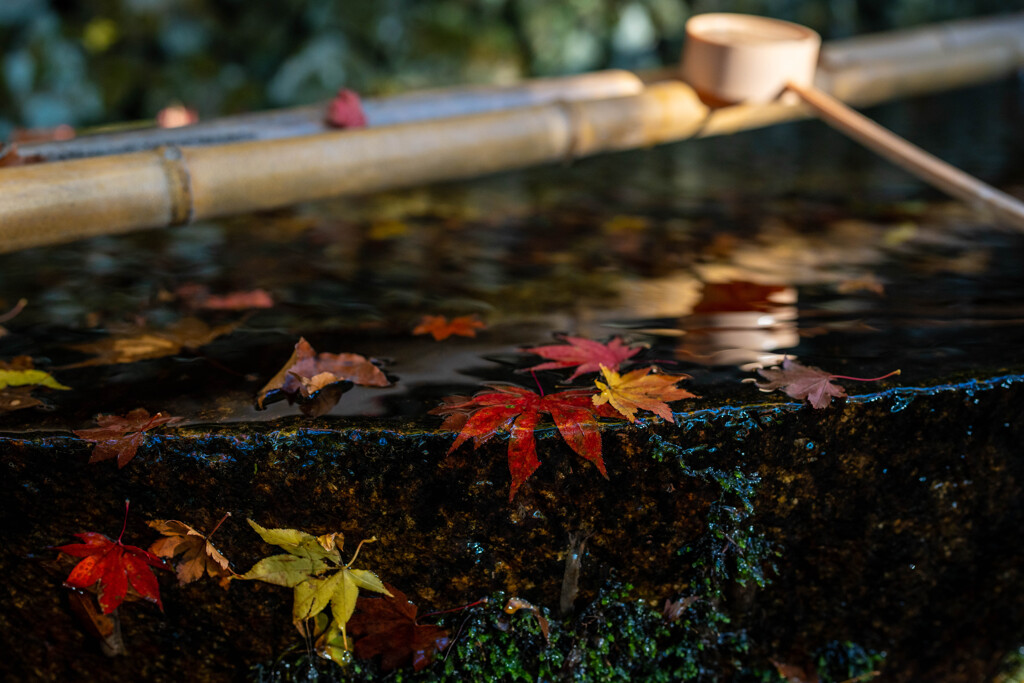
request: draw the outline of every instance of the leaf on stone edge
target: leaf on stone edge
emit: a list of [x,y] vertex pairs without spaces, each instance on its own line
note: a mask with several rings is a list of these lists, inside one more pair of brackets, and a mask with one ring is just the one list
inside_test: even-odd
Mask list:
[[803,666],[786,663],[771,659],[771,661],[779,675],[789,683],[820,683],[821,679],[816,669],[813,664],[809,663]]
[[608,477],[601,452],[601,439],[597,420],[598,416],[611,417],[615,414],[592,403],[593,390],[578,389],[559,392],[541,396],[534,392],[518,386],[493,384],[487,386],[490,390],[471,397],[449,397],[439,406],[431,410],[430,414],[446,416],[443,428],[460,430],[449,451],[449,455],[470,439],[477,449],[500,431],[508,430],[508,464],[511,477],[510,500],[514,498],[519,488],[541,464],[537,456],[534,434],[543,413],[548,413],[552,418],[561,436],[576,453],[596,466],[602,475]]
[[246,574],[236,577],[245,580],[258,580],[295,589],[292,616],[296,623],[316,618],[330,603],[334,621],[341,630],[344,640],[344,627],[354,608],[360,588],[373,591],[387,593],[381,581],[371,572],[341,564],[339,545],[335,542],[340,533],[316,537],[294,529],[266,529],[249,519],[250,524],[266,542],[282,547],[293,554],[271,556],[261,560]]
[[263,558],[247,572],[237,578],[245,580],[256,580],[286,587],[294,587],[313,576],[321,574],[332,566],[322,560],[286,554],[280,554]]
[[685,375],[671,375],[653,372],[650,366],[634,370],[622,375],[602,365],[601,370],[606,382],[594,381],[600,393],[593,397],[594,405],[601,405],[608,403],[631,422],[636,422],[635,414],[637,410],[647,410],[669,421],[674,422],[673,414],[666,403],[687,398],[697,398],[690,391],[674,386],[678,382],[689,377]]
[[74,557],[83,558],[71,572],[65,582],[67,586],[82,589],[89,589],[96,585],[99,596],[99,604],[104,614],[110,614],[124,601],[130,588],[140,597],[155,603],[162,610],[158,581],[151,568],[169,569],[164,560],[136,546],[126,545],[95,532],[75,534],[84,543],[70,544],[54,548]]
[[824,409],[830,404],[832,397],[841,398],[847,395],[845,389],[831,380],[842,379],[867,382],[880,380],[900,373],[900,369],[882,376],[873,378],[862,378],[831,374],[816,367],[804,365],[787,357],[783,361],[781,368],[758,369],[758,373],[767,381],[757,383],[757,387],[763,391],[781,390],[791,397],[799,400],[806,399],[815,409]]
[[227,588],[232,575],[228,560],[214,547],[209,538],[219,527],[219,523],[209,535],[204,535],[190,526],[176,520],[153,520],[146,523],[165,536],[154,542],[148,550],[156,556],[172,559],[177,556],[181,556],[176,566],[176,573],[181,586],[200,579],[205,573],[212,578],[218,578],[222,588]]
[[360,597],[357,606],[358,610],[347,625],[353,636],[363,636],[355,641],[354,652],[357,657],[366,659],[381,655],[381,670],[386,673],[411,662],[415,671],[419,671],[428,666],[435,654],[443,650],[449,642],[448,631],[438,626],[417,624],[417,609],[402,592],[388,584],[384,584],[392,597],[380,598]]
[[100,415],[95,418],[99,427],[82,430],[74,430],[74,434],[80,438],[95,444],[89,463],[94,463],[115,458],[120,469],[133,459],[144,440],[146,431],[161,426],[177,423],[183,418],[170,416],[160,412],[152,416],[143,408],[136,408],[124,416],[110,415]]
[[266,543],[280,547],[292,555],[318,560],[328,560],[334,564],[341,564],[341,556],[340,551],[343,547],[344,535],[340,532],[315,537],[310,534],[298,530],[281,528],[267,529],[252,520],[248,519],[249,524]]

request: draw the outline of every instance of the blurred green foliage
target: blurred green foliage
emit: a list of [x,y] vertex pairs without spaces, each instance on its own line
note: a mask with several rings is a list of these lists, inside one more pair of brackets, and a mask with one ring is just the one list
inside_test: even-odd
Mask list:
[[66,123],[78,126],[152,117],[162,107],[179,101],[197,109],[202,117],[327,99],[342,85],[370,94],[457,83],[504,82],[527,76],[576,72],[611,66],[637,68],[675,61],[682,43],[684,21],[692,12],[733,11],[769,15],[811,25],[829,38],[947,19],[1024,9],[1024,0],[559,0],[143,0],[0,0],[0,139],[14,127],[45,127]]

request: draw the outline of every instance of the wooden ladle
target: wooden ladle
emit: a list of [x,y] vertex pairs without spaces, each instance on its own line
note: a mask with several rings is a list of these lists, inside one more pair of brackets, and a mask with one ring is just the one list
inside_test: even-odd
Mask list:
[[996,218],[1024,231],[1024,203],[948,164],[851,109],[838,100],[814,87],[813,81],[821,39],[814,30],[794,23],[757,16],[727,13],[710,13],[693,16],[686,24],[687,39],[683,56],[683,77],[707,103],[714,105],[769,102],[774,100],[799,98],[827,123],[920,178],[947,193],[971,204],[989,209]]

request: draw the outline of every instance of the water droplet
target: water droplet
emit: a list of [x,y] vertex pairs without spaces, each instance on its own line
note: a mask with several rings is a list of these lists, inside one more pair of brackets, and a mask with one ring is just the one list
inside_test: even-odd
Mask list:
[[893,413],[897,413],[903,410],[913,402],[914,398],[914,394],[897,394],[893,396],[893,404],[890,410]]

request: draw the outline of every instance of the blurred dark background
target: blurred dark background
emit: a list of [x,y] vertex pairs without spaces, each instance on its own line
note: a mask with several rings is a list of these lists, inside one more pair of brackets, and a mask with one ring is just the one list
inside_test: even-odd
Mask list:
[[85,126],[125,120],[148,119],[165,106],[180,102],[199,111],[200,117],[325,100],[342,85],[370,95],[458,83],[506,82],[527,76],[562,74],[610,67],[643,68],[676,61],[682,44],[685,19],[695,12],[730,11],[763,14],[810,25],[829,38],[1024,9],[1024,0],[491,0],[89,0],[0,0],[0,140],[16,127]]

